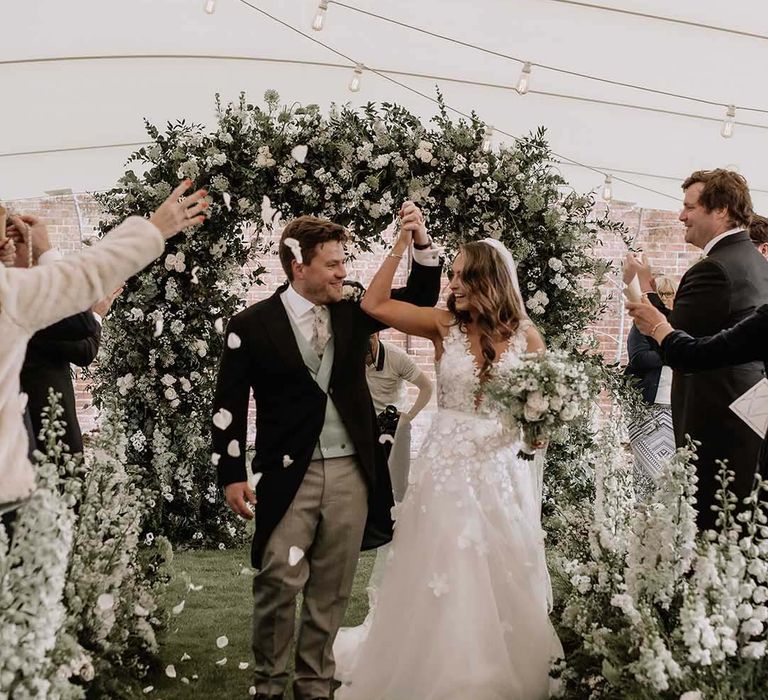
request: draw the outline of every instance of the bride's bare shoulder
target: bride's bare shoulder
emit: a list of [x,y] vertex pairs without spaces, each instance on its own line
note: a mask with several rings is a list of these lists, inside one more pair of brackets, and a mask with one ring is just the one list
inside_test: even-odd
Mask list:
[[546,345],[541,333],[534,323],[528,319],[524,319],[521,323],[521,331],[525,334],[526,342],[526,352],[538,352],[546,350]]

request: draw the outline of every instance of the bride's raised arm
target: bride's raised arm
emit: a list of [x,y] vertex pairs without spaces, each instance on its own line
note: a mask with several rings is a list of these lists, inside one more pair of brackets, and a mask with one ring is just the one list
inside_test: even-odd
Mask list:
[[395,272],[411,244],[413,232],[424,226],[420,211],[415,205],[407,203],[401,212],[401,227],[399,235],[392,249],[385,258],[369,286],[361,303],[362,309],[370,316],[387,325],[407,334],[428,338],[436,342],[442,338],[449,321],[449,312],[430,308],[418,307],[408,303],[391,299],[391,287]]

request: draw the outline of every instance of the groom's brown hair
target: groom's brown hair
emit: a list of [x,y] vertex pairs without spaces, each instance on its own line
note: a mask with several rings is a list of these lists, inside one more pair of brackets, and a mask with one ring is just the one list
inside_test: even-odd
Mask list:
[[328,220],[309,215],[305,215],[292,220],[283,230],[279,246],[279,256],[281,264],[289,280],[293,280],[292,262],[295,257],[290,247],[285,244],[287,237],[298,241],[300,247],[303,263],[309,265],[317,252],[317,246],[330,241],[337,241],[344,245],[348,239],[348,234],[345,228]]

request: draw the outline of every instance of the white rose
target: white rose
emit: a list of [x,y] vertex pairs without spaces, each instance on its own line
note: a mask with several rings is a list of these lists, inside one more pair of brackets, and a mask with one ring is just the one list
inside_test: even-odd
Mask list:
[[679,700],[703,700],[703,696],[699,690],[695,690],[693,691],[687,691],[681,695]]
[[577,416],[579,411],[578,406],[574,403],[567,403],[559,413],[561,419],[567,422],[573,420]]

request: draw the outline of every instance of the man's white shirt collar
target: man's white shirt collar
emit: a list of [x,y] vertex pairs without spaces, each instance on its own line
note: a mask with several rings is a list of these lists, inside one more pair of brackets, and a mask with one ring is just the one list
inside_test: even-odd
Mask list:
[[720,234],[708,242],[705,246],[703,250],[704,254],[708,255],[714,246],[723,239],[729,236],[740,232],[744,230],[744,227],[736,227]]
[[300,318],[310,311],[315,305],[315,304],[304,297],[295,290],[291,284],[289,284],[283,295],[284,300],[296,318]]

